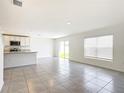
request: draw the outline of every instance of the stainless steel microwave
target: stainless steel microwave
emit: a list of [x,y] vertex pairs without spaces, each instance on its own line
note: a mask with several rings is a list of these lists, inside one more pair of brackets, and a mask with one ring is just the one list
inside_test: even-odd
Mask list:
[[20,41],[10,41],[10,46],[20,46]]

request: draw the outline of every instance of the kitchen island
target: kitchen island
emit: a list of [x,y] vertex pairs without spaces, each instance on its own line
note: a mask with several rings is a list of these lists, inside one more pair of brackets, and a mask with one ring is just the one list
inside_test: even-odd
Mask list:
[[21,66],[30,65],[38,63],[37,62],[37,58],[36,55],[37,57],[37,52],[31,51],[14,51],[16,52],[5,51],[4,54],[4,68],[18,67]]

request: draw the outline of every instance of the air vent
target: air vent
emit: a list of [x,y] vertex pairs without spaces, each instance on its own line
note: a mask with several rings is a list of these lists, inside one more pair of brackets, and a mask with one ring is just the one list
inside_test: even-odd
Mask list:
[[22,7],[22,0],[13,0],[13,4],[17,6]]

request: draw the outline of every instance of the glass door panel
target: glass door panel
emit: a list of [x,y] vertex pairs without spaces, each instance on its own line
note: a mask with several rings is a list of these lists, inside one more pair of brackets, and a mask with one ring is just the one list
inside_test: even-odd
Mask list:
[[59,56],[60,58],[64,58],[64,42],[62,41],[60,42],[59,51]]
[[68,60],[69,56],[69,41],[65,41],[65,47],[64,45],[65,49],[64,53],[65,51],[65,58],[67,58]]
[[61,58],[63,58],[66,59],[64,58],[68,59],[69,57],[69,41],[61,41],[59,47],[59,57]]

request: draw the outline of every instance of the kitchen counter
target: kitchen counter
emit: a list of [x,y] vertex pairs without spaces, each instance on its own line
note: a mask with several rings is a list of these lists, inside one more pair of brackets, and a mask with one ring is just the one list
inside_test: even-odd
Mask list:
[[12,51],[14,52],[9,51],[5,51],[4,54],[18,54],[22,53],[20,54],[25,53],[38,53],[35,51]]
[[22,66],[36,64],[37,62],[37,52],[33,51],[16,51],[12,52],[8,51],[5,51],[4,54],[4,68],[8,68]]

